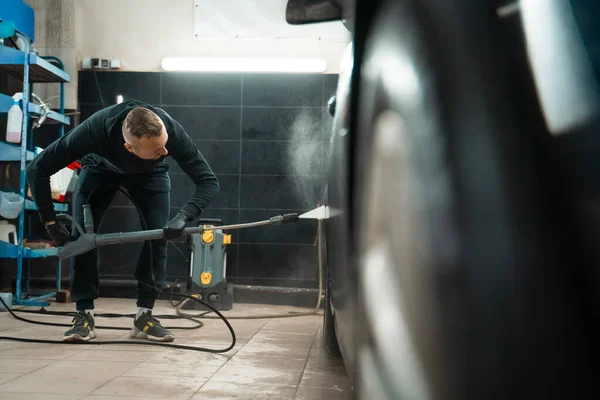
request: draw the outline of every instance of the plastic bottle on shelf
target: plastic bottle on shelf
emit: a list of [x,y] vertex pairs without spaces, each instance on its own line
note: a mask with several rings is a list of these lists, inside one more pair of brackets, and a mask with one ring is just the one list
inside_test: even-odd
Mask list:
[[[0,295],[6,304],[9,308],[10,309],[12,308],[13,298],[13,297],[12,293],[0,293]],[[5,311],[7,311],[5,306],[4,306],[2,302],[0,302],[0,312]]]
[[21,142],[21,134],[23,118],[23,113],[19,105],[19,101],[22,97],[22,93],[18,93],[13,96],[13,104],[8,113],[7,129],[6,138],[7,142],[13,143],[17,143],[17,144]]

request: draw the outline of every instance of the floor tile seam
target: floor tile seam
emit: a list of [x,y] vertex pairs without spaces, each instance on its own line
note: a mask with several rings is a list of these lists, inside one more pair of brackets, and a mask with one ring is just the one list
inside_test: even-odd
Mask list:
[[101,385],[97,387],[90,392],[89,392],[83,397],[90,395],[91,395],[95,392],[99,390],[113,381],[120,376],[116,376],[112,378],[105,382]]
[[[69,360],[70,358],[75,356],[86,350],[83,350],[76,353],[67,355],[68,356],[60,356],[63,358],[41,358],[38,356],[33,355],[29,357],[22,357],[24,356],[19,357],[18,354],[12,355],[9,356],[11,357],[2,357],[2,354],[0,354],[0,360],[3,359],[8,359],[29,360],[37,360],[56,361]],[[9,351],[12,350],[16,350],[14,349],[8,349]],[[59,357],[58,355],[55,357]]]
[[[64,376],[64,373],[54,372],[44,372],[44,375],[55,376]],[[74,378],[79,378],[87,376],[88,375],[83,374],[79,375],[80,374],[72,374],[74,375],[70,375]],[[130,369],[126,371],[125,371],[120,375],[116,375],[112,377],[114,378],[119,377],[123,374],[129,371]],[[39,370],[38,370],[25,374],[22,375],[27,375],[31,374],[35,372],[39,372]],[[108,374],[107,377],[109,376]]]
[[[150,396],[146,395],[146,394],[142,396],[140,395],[136,395],[130,394],[126,396],[118,395],[104,395],[88,393],[83,397],[92,395],[93,396],[99,396],[111,398],[124,397],[126,397],[138,399],[144,399],[148,398],[153,399],[164,399],[164,397],[162,396]],[[180,399],[182,400],[186,400],[188,398],[181,397]]]
[[310,355],[311,352],[315,342],[317,340],[318,328],[318,326],[314,334],[312,343],[305,360],[304,366],[300,375],[300,378],[298,384],[294,393],[293,399],[295,399],[296,398],[301,385],[302,379],[306,370],[306,366],[307,366]]
[[[55,364],[60,361],[64,361],[62,360],[44,360],[47,361],[52,361],[52,362],[46,365],[38,367],[28,372],[23,374],[24,375],[33,374],[31,373],[37,372],[42,369],[50,366]],[[22,359],[12,359],[15,360],[24,360]],[[44,361],[43,359],[42,361]]]
[[[265,386],[274,386],[279,387],[294,388],[298,389],[298,385],[290,384],[274,383],[276,384],[268,383],[259,383],[256,382],[252,383],[244,383],[248,385]],[[212,383],[222,383],[220,384],[233,383],[230,381],[212,381]],[[293,372],[297,372],[299,371],[295,371]]]
[[58,393],[38,392],[18,392],[12,391],[10,392],[0,392],[0,393],[5,395],[9,394],[24,395],[22,394],[33,395],[39,395],[46,396],[50,394],[52,395],[65,396],[71,396],[82,395],[76,400],[80,400],[84,398],[90,394],[73,393],[69,394],[63,393]]
[[[24,376],[28,374],[19,374],[7,372],[7,374],[9,374],[18,375],[18,376],[11,378],[4,382],[0,384],[0,388],[1,387],[10,382],[14,380]],[[0,374],[2,374],[1,372]]]
[[[228,364],[231,359],[235,356],[235,354],[230,358],[213,373],[201,386],[190,398],[193,398],[207,383],[211,381],[211,380],[224,366]],[[248,341],[250,340],[260,332],[268,322],[267,320],[253,335],[252,335]],[[246,341],[246,343],[242,345],[238,351],[237,350],[236,355],[247,343]]]
[[150,377],[146,376],[126,376],[120,375],[115,377],[114,378],[114,379],[118,378],[139,379],[143,380],[164,381],[177,381],[190,382],[197,378],[188,377],[168,376],[154,376]]
[[[83,347],[85,345],[80,345],[82,348],[74,354],[68,356],[60,360],[57,361],[59,361],[67,359],[71,359],[70,358],[80,354],[88,350],[89,349],[87,349]],[[64,345],[62,346],[70,347],[67,343],[66,345]],[[73,346],[78,346],[76,345],[70,345]]]
[[139,362],[135,363],[135,365],[125,371],[124,371],[119,375],[116,377],[123,377],[123,373],[124,374],[139,366],[139,365],[143,363],[144,362]]

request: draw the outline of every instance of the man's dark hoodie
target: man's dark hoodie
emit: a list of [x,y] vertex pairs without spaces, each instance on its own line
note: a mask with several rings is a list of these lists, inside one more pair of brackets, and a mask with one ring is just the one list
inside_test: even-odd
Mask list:
[[[192,180],[196,187],[195,191],[183,209],[192,216],[198,217],[219,190],[218,181],[210,167],[191,139],[179,123],[174,120],[163,110],[135,100],[131,100],[99,110],[77,127],[44,149],[28,166],[26,172],[27,181],[37,205],[42,222],[53,221],[55,217],[50,187],[50,176],[75,161],[80,160],[83,166],[90,165],[112,172],[123,174],[133,174],[168,171],[168,166],[164,158],[171,156],[176,160],[182,169]],[[122,133],[122,125],[127,114],[135,107],[143,107],[149,109],[158,115],[164,123],[168,136],[166,147],[168,154],[156,160],[143,160],[128,151],[124,146],[124,139]]]

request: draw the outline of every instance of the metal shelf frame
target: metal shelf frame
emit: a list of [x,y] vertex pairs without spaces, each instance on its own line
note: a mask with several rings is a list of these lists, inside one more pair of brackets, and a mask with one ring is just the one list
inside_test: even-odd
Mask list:
[[[23,280],[24,265],[22,261],[37,258],[43,258],[56,256],[56,248],[40,249],[30,249],[24,246],[25,216],[26,211],[37,209],[35,203],[27,199],[25,173],[27,162],[33,160],[37,152],[29,149],[28,139],[30,132],[29,120],[33,116],[40,116],[45,112],[42,108],[32,101],[32,83],[60,83],[60,110],[48,112],[46,121],[60,124],[60,136],[65,134],[65,125],[70,125],[70,118],[64,115],[64,83],[70,81],[70,77],[64,70],[64,66],[60,59],[53,57],[42,57],[30,51],[30,39],[21,32],[16,31],[17,35],[23,39],[25,46],[23,51],[0,45],[0,72],[6,72],[21,79],[23,83],[23,98],[21,102],[23,116],[20,145],[16,145],[0,142],[0,161],[9,161],[20,162],[19,195],[25,199],[23,208],[19,215],[17,234],[19,244],[15,245],[0,241],[0,258],[11,258],[17,260],[16,289],[14,300],[15,305],[38,306],[46,306],[50,304],[46,301],[55,296],[56,292],[47,293],[33,298],[23,298],[23,293],[29,290],[29,274]],[[0,93],[0,113],[7,112],[13,103],[12,97]],[[56,291],[61,291],[61,278],[62,266],[59,260],[57,267]],[[63,211],[69,209],[67,204],[55,204],[55,209]],[[51,63],[56,62],[58,67]]]
[[8,73],[24,81],[35,83],[41,83],[70,82],[70,76],[62,69],[53,65],[49,62],[47,57],[42,57],[34,53],[29,51],[29,39],[27,38],[25,51],[22,51],[4,46],[0,46],[0,70]]

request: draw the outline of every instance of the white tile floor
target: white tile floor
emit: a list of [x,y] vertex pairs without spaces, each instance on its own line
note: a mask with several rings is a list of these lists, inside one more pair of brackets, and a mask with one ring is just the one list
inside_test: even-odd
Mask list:
[[[215,354],[132,344],[95,346],[91,345],[33,344],[0,340],[0,399],[42,400],[111,400],[143,398],[180,399],[257,399],[335,400],[351,399],[351,389],[341,360],[330,357],[321,350],[321,315],[281,319],[231,320],[237,339],[236,347],[225,354]],[[204,326],[196,330],[173,330],[177,337],[175,343],[208,348],[226,348],[230,342],[229,332],[220,320],[204,319]],[[5,312],[0,312],[0,335],[59,340],[66,328],[33,325],[15,320]],[[135,308],[135,299],[102,299],[97,302],[96,313],[133,313]],[[233,311],[225,315],[250,315],[287,312],[291,307],[236,304]],[[117,330],[98,330],[98,340],[128,340],[127,331]],[[131,327],[131,320],[96,318],[96,325]],[[19,314],[40,321],[70,323],[70,318]],[[166,302],[158,302],[154,314],[172,314],[175,310]],[[74,304],[52,304],[48,310],[73,311]],[[190,326],[189,322],[162,319],[163,326]]]

